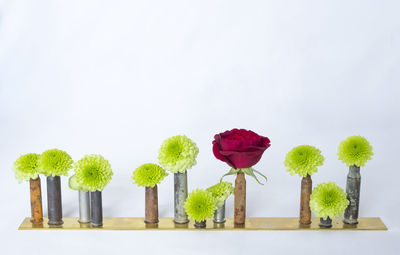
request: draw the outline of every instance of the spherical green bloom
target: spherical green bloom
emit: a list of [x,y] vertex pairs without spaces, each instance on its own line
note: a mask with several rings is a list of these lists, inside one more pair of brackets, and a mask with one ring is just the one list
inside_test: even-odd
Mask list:
[[20,183],[25,180],[25,181],[29,181],[30,179],[34,179],[38,178],[39,170],[39,159],[40,155],[38,154],[33,153],[29,153],[19,157],[14,163],[14,167],[13,168],[15,176],[15,177],[18,181]]
[[344,140],[340,143],[339,148],[337,155],[339,156],[339,160],[341,160],[348,166],[354,165],[359,166],[364,166],[367,161],[372,159],[373,154],[374,156],[372,147],[367,139],[361,136],[351,136]]
[[85,192],[89,191],[79,183],[76,177],[76,175],[74,175],[70,177],[69,180],[68,184],[70,189],[75,190],[79,190]]
[[160,183],[168,174],[163,168],[156,164],[148,163],[142,165],[136,169],[133,173],[132,179],[133,179],[135,183],[139,186],[148,187],[154,187],[155,185]]
[[197,189],[190,193],[187,198],[184,205],[185,210],[190,220],[203,221],[213,216],[215,211],[217,208],[216,201],[212,194],[209,192],[201,189]]
[[167,170],[173,173],[179,172],[184,173],[188,169],[192,168],[196,163],[196,158],[198,154],[199,150],[195,143],[184,135],[177,135],[167,139],[163,142],[159,151],[159,163]]
[[100,155],[86,155],[85,157],[76,162],[75,173],[78,183],[84,188],[92,192],[97,191],[102,191],[107,184],[111,181],[113,173],[109,162]]
[[70,155],[68,154],[64,151],[57,149],[51,149],[42,153],[40,157],[39,164],[40,164],[41,172],[47,176],[59,176],[63,175],[68,176],[68,171],[73,168],[73,161]]
[[329,217],[332,219],[343,214],[349,203],[347,199],[347,195],[336,183],[332,182],[326,182],[328,183],[323,183],[314,188],[311,195],[310,200],[310,207],[312,212],[318,217],[326,219]]
[[221,182],[217,184],[210,187],[205,190],[209,192],[210,192],[216,200],[217,206],[222,206],[227,198],[233,193],[234,189],[232,183],[228,182]]
[[320,150],[313,146],[307,145],[302,145],[295,147],[287,153],[286,158],[283,164],[287,167],[287,171],[292,175],[297,174],[302,177],[306,177],[307,175],[311,175],[319,170],[317,167],[323,165],[324,161],[324,158]]

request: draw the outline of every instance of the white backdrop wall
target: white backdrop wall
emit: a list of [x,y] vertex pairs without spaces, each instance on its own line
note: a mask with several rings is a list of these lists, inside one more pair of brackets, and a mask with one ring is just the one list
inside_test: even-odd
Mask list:
[[[164,253],[187,254],[242,253],[273,254],[300,252],[334,254],[355,251],[366,254],[395,254],[398,249],[400,204],[397,166],[400,120],[399,110],[400,26],[400,1],[172,1],[11,1],[0,1],[0,163],[2,171],[0,182],[1,245],[6,254],[49,254],[54,248],[61,254],[96,252],[101,255],[118,252],[133,254]],[[334,180],[344,189],[347,169],[336,157],[338,143],[349,135],[364,135],[374,147],[375,157],[362,170],[361,216],[380,216],[389,228],[388,232],[134,232],[20,232],[16,230],[23,218],[30,215],[28,183],[18,185],[11,170],[13,161],[21,154],[55,148],[66,150],[76,160],[90,153],[101,154],[111,162],[115,174],[112,181],[104,191],[104,216],[142,216],[144,212],[144,190],[132,184],[130,177],[134,169],[142,163],[157,162],[158,147],[166,137],[184,133],[196,142],[200,150],[197,165],[189,173],[189,189],[204,188],[217,182],[229,167],[214,158],[211,148],[212,135],[235,127],[251,129],[270,138],[272,144],[256,167],[270,178],[264,187],[248,178],[248,216],[298,216],[300,179],[287,173],[282,163],[287,152],[296,145],[309,144],[317,146],[326,158],[325,164],[313,178],[314,184]],[[173,179],[171,174],[159,187],[160,217],[173,215]],[[77,216],[77,193],[67,188],[67,178],[63,178],[63,208],[65,217]],[[229,198],[226,213],[231,217],[233,200]],[[43,182],[43,202],[46,213],[45,181]]]

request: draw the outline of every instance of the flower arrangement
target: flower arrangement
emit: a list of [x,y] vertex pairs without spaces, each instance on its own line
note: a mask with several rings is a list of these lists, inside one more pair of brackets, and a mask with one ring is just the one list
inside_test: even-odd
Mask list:
[[137,185],[145,187],[145,222],[151,224],[158,223],[159,219],[158,218],[158,191],[157,186],[168,174],[163,168],[158,165],[150,163],[142,165],[135,170],[133,174],[132,178]]
[[212,217],[216,209],[217,209],[216,200],[211,193],[202,189],[196,189],[190,193],[184,205],[184,207],[188,215],[190,220],[194,220],[196,223],[195,225],[199,227],[205,227],[205,219]]
[[341,142],[339,146],[339,149],[337,154],[340,160],[348,166],[355,165],[359,167],[364,165],[368,160],[372,159],[373,153],[373,149],[368,140],[361,136],[351,136]]
[[72,175],[69,179],[68,185],[70,189],[77,191],[78,191],[79,197],[79,218],[78,222],[83,223],[89,223],[91,222],[90,203],[90,193],[87,188],[86,188],[79,183],[76,177],[76,175]]
[[68,171],[72,169],[73,167],[73,163],[74,163],[70,155],[64,151],[57,149],[49,149],[51,150],[47,150],[41,154],[39,162],[41,170],[41,172],[47,176],[62,176],[60,175],[68,176]]
[[312,212],[314,212],[316,216],[321,218],[326,221],[328,218],[332,219],[343,214],[345,210],[349,203],[346,197],[346,193],[334,182],[328,182],[320,184],[316,187],[314,189],[311,195],[310,205]]
[[39,175],[40,171],[39,162],[40,155],[35,153],[29,153],[19,157],[14,163],[13,168],[14,173],[17,180],[20,184],[23,181],[29,181],[30,185],[30,190],[31,212],[31,222],[36,223],[41,223],[43,220],[42,202],[41,193],[41,183]]

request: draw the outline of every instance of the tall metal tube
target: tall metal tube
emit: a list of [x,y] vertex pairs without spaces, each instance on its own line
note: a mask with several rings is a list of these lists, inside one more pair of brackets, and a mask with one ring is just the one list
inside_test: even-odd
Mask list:
[[41,193],[41,182],[40,177],[37,177],[37,179],[30,179],[30,193],[31,213],[31,222],[35,223],[39,223],[43,222],[42,200]]
[[234,224],[236,224],[240,225],[245,224],[246,214],[246,182],[245,178],[244,173],[238,173],[235,181],[234,198]]
[[361,178],[360,171],[360,167],[356,166],[357,165],[353,165],[349,167],[349,172],[347,176],[347,182],[346,187],[347,199],[349,200],[349,204],[345,211],[344,216],[344,223],[349,224],[357,224],[358,222],[359,207],[360,191]]
[[79,220],[77,220],[81,223],[87,223],[91,222],[91,218],[90,205],[91,201],[90,200],[90,193],[88,192],[84,192],[80,190],[78,191],[79,195]]
[[47,190],[48,212],[48,220],[49,218],[48,224],[51,225],[61,225],[63,224],[62,217],[62,208],[61,191],[61,187],[60,176],[48,176],[47,179]]
[[100,191],[94,191],[96,192],[91,192],[90,196],[91,198],[91,211],[92,221],[92,225],[96,227],[99,227],[103,225],[102,203],[102,192]]
[[302,178],[301,187],[300,209],[300,215],[299,220],[300,224],[306,225],[311,224],[311,210],[309,205],[311,193],[312,193],[312,180],[310,175],[306,175],[308,176]]
[[184,208],[185,207],[183,207],[188,195],[187,173],[187,172],[183,173],[177,172],[179,173],[174,173],[174,221],[175,223],[184,224],[189,222],[188,217]]
[[157,223],[159,222],[158,213],[158,192],[157,185],[153,186],[155,187],[145,187],[145,222],[148,223],[152,224]]
[[225,201],[224,204],[219,206],[218,207],[214,214],[214,219],[212,220],[216,223],[222,223],[226,222],[225,213]]

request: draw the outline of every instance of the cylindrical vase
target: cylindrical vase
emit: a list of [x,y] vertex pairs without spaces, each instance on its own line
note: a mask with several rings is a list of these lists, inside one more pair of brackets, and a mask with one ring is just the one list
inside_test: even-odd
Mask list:
[[349,200],[349,204],[345,211],[344,216],[344,223],[349,224],[357,224],[358,222],[359,207],[360,191],[361,178],[360,171],[360,167],[356,166],[357,165],[353,165],[349,167],[349,172],[347,176],[347,182],[346,187],[347,199]]
[[225,201],[224,204],[217,207],[217,209],[214,214],[214,219],[212,220],[216,223],[222,223],[226,222],[225,213]]
[[301,188],[300,209],[300,215],[299,220],[300,224],[306,225],[311,224],[311,211],[309,203],[310,202],[310,198],[312,191],[312,180],[310,175],[306,175],[308,176],[302,178],[301,184]]
[[189,222],[187,214],[183,206],[187,198],[188,194],[187,176],[187,172],[183,173],[177,172],[179,173],[174,173],[174,221],[175,223],[184,224]]
[[234,224],[245,224],[246,214],[246,182],[245,178],[244,173],[238,173],[235,181],[234,198]]
[[328,216],[326,220],[325,220],[322,218],[320,218],[320,221],[319,226],[322,228],[331,228],[332,226],[332,219],[329,217]]
[[91,192],[90,196],[91,200],[91,209],[92,225],[95,227],[99,227],[103,225],[103,220],[102,201],[102,192],[100,191],[94,191],[96,192]]
[[42,198],[41,193],[41,182],[40,177],[35,178],[37,179],[30,179],[30,193],[31,213],[31,222],[35,223],[39,223],[43,222]]
[[80,190],[78,191],[79,195],[79,220],[77,220],[81,223],[87,223],[91,222],[91,217],[90,202],[91,204],[90,197],[90,192],[85,192]]
[[48,212],[48,220],[49,218],[48,224],[51,225],[61,225],[63,224],[62,217],[62,208],[61,191],[61,187],[60,176],[48,176],[47,179],[47,190]]
[[145,187],[145,222],[147,223],[154,224],[159,222],[158,207],[158,189],[156,184],[154,187]]

